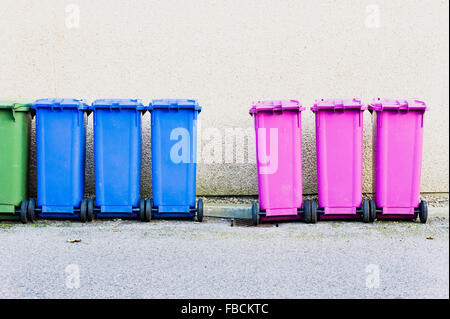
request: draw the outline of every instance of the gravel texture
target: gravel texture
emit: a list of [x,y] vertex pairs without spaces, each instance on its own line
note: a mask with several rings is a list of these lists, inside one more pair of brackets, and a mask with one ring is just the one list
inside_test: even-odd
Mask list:
[[426,225],[415,222],[377,222],[370,224],[355,222],[321,222],[315,225],[299,223],[267,224],[256,227],[230,227],[230,220],[208,218],[204,223],[185,221],[154,221],[147,223],[132,221],[97,221],[86,224],[64,221],[40,221],[36,224],[0,223],[0,298],[305,298],[449,298],[449,220],[445,217],[432,217]]

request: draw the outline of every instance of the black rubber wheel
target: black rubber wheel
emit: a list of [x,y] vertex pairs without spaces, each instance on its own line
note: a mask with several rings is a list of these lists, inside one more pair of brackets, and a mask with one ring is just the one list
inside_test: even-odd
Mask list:
[[369,223],[370,221],[370,213],[371,215],[369,202],[368,200],[364,200],[362,203],[362,221],[365,223]]
[[33,223],[35,222],[37,218],[35,208],[35,201],[32,197],[28,202],[27,215],[29,221]]
[[145,199],[141,198],[143,199],[140,199],[139,204],[139,210],[138,217],[140,221],[144,222],[145,220]]
[[80,207],[80,220],[83,224],[84,223],[87,221],[87,202],[86,200],[82,200]]
[[256,202],[252,204],[252,224],[253,226],[257,226],[259,223],[259,206]]
[[303,204],[303,212],[304,210],[303,217],[303,221],[306,223],[310,223],[311,219],[311,201],[309,200],[305,200]]
[[426,201],[421,201],[419,207],[419,218],[421,223],[425,223],[427,222],[428,214],[428,206]]
[[377,217],[377,213],[376,211],[377,209],[376,204],[374,200],[370,200],[369,202],[370,210],[370,222],[374,222],[375,221]]
[[153,206],[153,202],[152,199],[148,198],[147,200],[146,198],[145,209],[145,220],[146,222],[150,222],[152,220],[153,214],[152,210]]
[[202,222],[203,220],[203,200],[201,199],[199,199],[197,203],[197,220],[198,222]]
[[90,222],[94,220],[95,216],[94,207],[95,209],[94,200],[92,199],[88,199],[87,206],[87,222],[88,220]]
[[310,223],[316,224],[315,223],[317,222],[318,218],[317,211],[318,205],[316,201],[317,200],[312,200],[311,203],[311,208]]
[[28,221],[28,202],[27,200],[23,200],[21,203],[20,214],[20,219],[23,224],[26,224]]

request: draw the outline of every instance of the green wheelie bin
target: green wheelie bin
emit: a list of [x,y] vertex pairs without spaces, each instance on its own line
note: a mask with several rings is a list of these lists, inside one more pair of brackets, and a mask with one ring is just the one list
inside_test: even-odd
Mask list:
[[[28,188],[27,177],[28,173],[29,143],[29,137],[31,117],[30,110],[31,103],[20,103],[13,101],[6,101],[0,100],[0,220],[20,220],[24,223],[30,220],[28,210]],[[34,215],[30,217],[34,220]]]

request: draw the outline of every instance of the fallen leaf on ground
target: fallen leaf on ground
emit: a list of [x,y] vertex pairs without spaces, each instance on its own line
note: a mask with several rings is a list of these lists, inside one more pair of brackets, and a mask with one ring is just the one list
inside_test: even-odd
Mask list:
[[81,239],[68,239],[67,242],[70,243],[76,243],[81,242]]
[[425,239],[432,240],[435,238],[430,236]]

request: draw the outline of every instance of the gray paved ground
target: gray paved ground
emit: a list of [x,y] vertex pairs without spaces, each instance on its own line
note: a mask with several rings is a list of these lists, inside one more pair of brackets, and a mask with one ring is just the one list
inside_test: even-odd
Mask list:
[[[427,225],[411,222],[377,222],[371,225],[355,222],[323,222],[313,225],[294,223],[257,227],[231,227],[228,221],[211,218],[203,223],[175,221],[158,221],[147,224],[129,221],[100,221],[83,225],[77,222],[43,221],[33,225],[23,225],[16,223],[0,223],[0,298],[262,298],[449,298],[449,217],[433,216]],[[77,243],[68,243],[68,239],[82,239]]]

